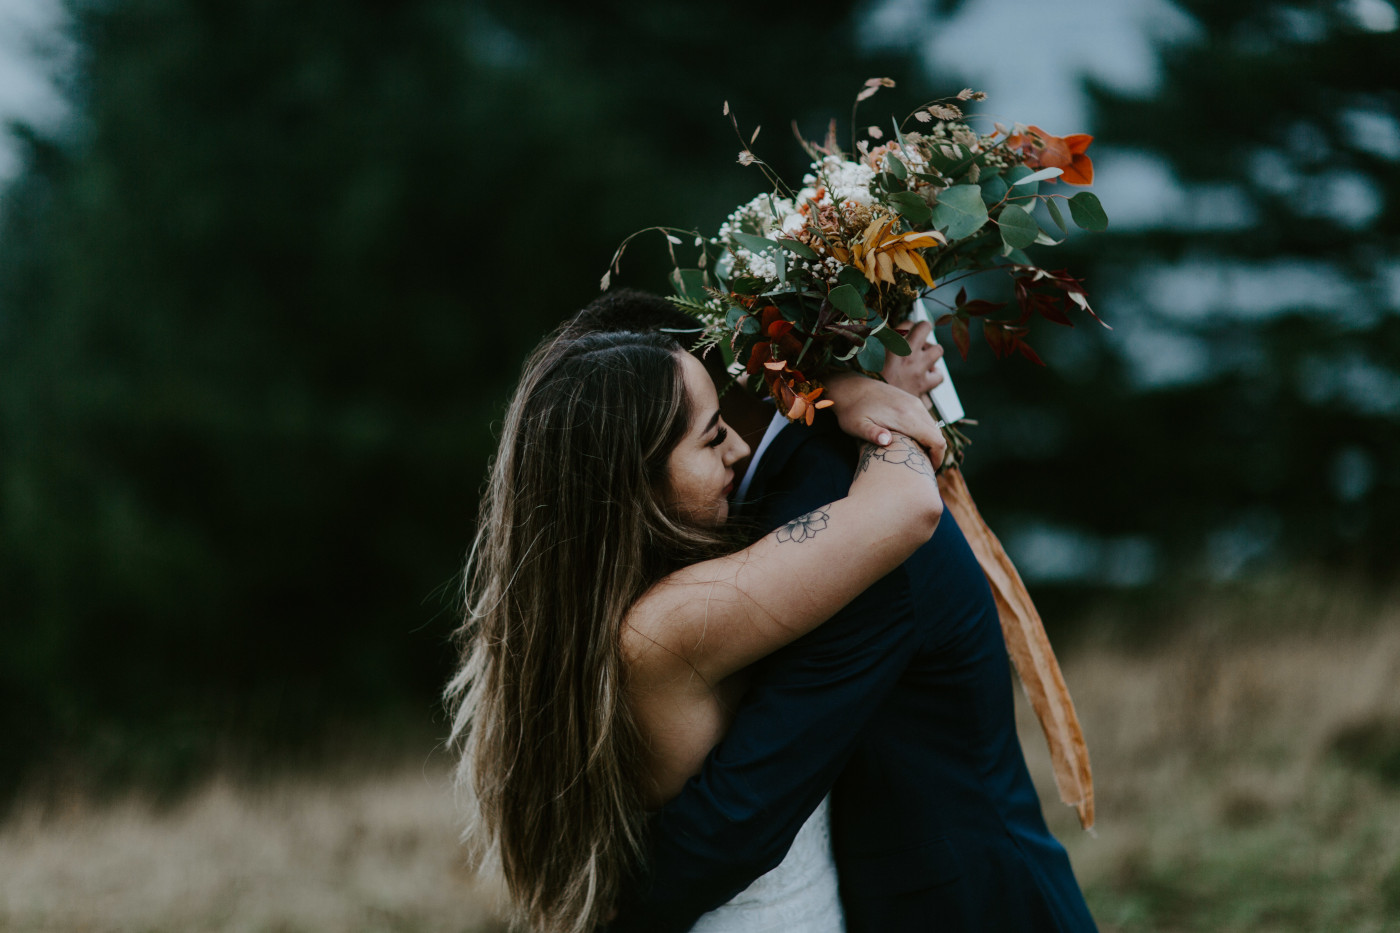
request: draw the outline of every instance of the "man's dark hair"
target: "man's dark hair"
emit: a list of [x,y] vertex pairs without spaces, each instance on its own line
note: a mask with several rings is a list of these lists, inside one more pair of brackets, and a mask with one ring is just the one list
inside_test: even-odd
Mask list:
[[[596,299],[573,317],[568,324],[568,328],[588,332],[609,332],[618,331],[651,332],[660,330],[673,331],[692,331],[698,333],[702,326],[699,321],[682,311],[669,301],[659,296],[634,289],[625,288],[608,291]],[[677,339],[683,344],[687,343],[686,334],[677,334]]]
[[[690,348],[700,336],[703,324],[662,297],[635,289],[623,288],[608,291],[577,313],[565,324],[564,332],[578,334],[626,331],[646,333],[659,331],[670,334],[685,348]],[[729,380],[723,357],[717,348],[712,348],[700,357],[718,387],[725,387]]]

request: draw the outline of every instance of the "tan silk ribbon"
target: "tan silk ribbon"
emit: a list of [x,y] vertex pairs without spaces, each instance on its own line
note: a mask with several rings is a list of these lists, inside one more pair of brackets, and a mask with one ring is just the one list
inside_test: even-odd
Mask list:
[[1090,829],[1094,822],[1094,795],[1088,752],[1074,707],[1040,617],[1015,567],[978,512],[959,469],[953,465],[938,474],[942,499],[965,535],[991,587],[999,615],[1008,652],[1045,735],[1060,796],[1064,803],[1075,808],[1083,828]]

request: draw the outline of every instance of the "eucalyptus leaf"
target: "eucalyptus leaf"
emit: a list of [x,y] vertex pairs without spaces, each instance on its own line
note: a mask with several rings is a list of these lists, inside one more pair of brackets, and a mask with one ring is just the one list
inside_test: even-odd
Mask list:
[[843,285],[852,287],[862,296],[868,293],[872,282],[856,267],[847,265],[843,267],[837,276],[837,280]]
[[764,280],[753,276],[739,276],[734,279],[730,285],[731,290],[737,294],[746,295],[756,295],[762,292],[766,284]]
[[1014,165],[1004,171],[1004,178],[1009,186],[1014,186],[1027,179],[1034,174],[1033,170],[1023,165]]
[[998,217],[998,222],[1001,238],[1008,248],[1014,249],[1023,248],[1032,244],[1040,233],[1038,225],[1025,209],[1013,204],[1007,204]]
[[827,297],[831,304],[849,318],[856,320],[864,320],[869,316],[869,312],[865,305],[861,294],[852,285],[844,284],[832,289]]
[[1008,191],[1007,181],[1000,174],[982,180],[980,186],[983,201],[989,207],[1001,201]]
[[913,192],[903,191],[888,195],[888,202],[897,209],[899,213],[916,226],[927,223],[932,217],[933,211],[922,197]]
[[1008,196],[1010,200],[1021,200],[1034,197],[1038,194],[1039,184],[1034,178],[1037,173],[1022,165],[1017,165],[1007,170],[1005,177],[1009,189]]
[[761,327],[760,322],[758,318],[751,314],[744,317],[740,326],[741,333],[748,334],[759,334]]
[[778,250],[782,247],[774,240],[742,232],[735,231],[730,235],[744,248],[755,254],[760,254],[769,249]]
[[780,238],[775,241],[783,248],[803,259],[814,260],[818,259],[818,255],[812,248],[798,240],[787,238]]
[[975,185],[956,185],[940,193],[938,202],[932,210],[932,221],[935,226],[945,228],[949,240],[956,240],[972,235],[987,222],[987,210],[982,198],[980,186]]
[[857,362],[863,370],[870,372],[880,372],[884,367],[887,352],[885,346],[877,337],[873,335],[867,338],[864,346],[857,355]]
[[907,356],[912,352],[909,343],[898,331],[891,327],[885,326],[876,330],[873,334],[884,346],[886,350],[900,356]]
[[1078,193],[1068,200],[1072,219],[1082,229],[1093,231],[1101,231],[1107,228],[1108,220],[1099,200],[1093,193],[1087,191]]
[[1055,198],[1048,198],[1045,202],[1048,213],[1053,221],[1063,233],[1068,234],[1068,227],[1058,206]]
[[904,181],[901,177],[887,171],[878,173],[873,177],[885,191],[897,192],[906,190],[906,185]]
[[1046,167],[1032,173],[1013,182],[1011,187],[1016,187],[1036,182],[1047,179],[1055,178],[1063,174],[1063,169],[1056,167]]
[[887,172],[895,176],[901,180],[907,179],[908,175],[907,169],[902,160],[892,153],[887,153],[884,159],[884,162]]
[[703,271],[696,269],[675,269],[672,273],[672,283],[677,294],[692,301],[702,304],[708,300],[708,296],[704,289],[705,280]]

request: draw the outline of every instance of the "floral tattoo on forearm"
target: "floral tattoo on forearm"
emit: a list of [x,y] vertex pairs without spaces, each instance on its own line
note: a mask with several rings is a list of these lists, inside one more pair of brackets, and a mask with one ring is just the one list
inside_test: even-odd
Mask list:
[[892,464],[902,465],[921,475],[935,477],[935,469],[923,449],[907,437],[895,434],[889,446],[883,447],[867,444],[863,446],[856,472],[858,476],[868,470],[875,459]]
[[827,527],[829,515],[825,508],[819,508],[793,519],[776,530],[776,538],[779,543],[791,542],[800,543],[809,540]]

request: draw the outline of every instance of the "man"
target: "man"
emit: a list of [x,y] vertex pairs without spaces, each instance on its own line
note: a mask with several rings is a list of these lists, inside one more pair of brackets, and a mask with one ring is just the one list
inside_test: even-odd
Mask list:
[[[1010,672],[995,606],[981,570],[951,515],[945,513],[935,536],[908,561],[814,631],[756,665],[755,676],[728,732],[681,794],[654,819],[647,877],[640,880],[611,928],[616,933],[680,933],[779,863],[805,820],[830,792],[832,839],[849,933],[937,930],[1094,932],[1095,928],[1063,849],[1047,831],[1015,732]],[[815,426],[778,424],[750,445],[757,450],[746,476],[745,509],[767,531],[847,493],[856,465],[856,443],[824,413]],[[746,393],[726,393],[737,423],[758,423]],[[910,336],[921,347],[923,330]]]

